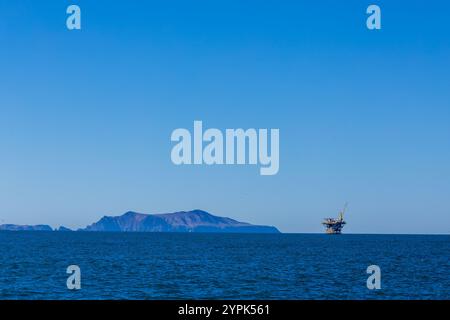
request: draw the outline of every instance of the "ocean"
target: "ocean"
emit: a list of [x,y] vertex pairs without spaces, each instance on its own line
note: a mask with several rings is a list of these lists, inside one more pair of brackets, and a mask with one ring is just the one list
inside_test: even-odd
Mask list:
[[[281,234],[149,233],[18,232],[0,232],[0,299],[450,299],[450,235],[359,235]],[[69,290],[65,284],[69,276],[66,272],[68,265],[78,265],[81,271],[81,290]],[[366,271],[369,265],[379,265],[381,273],[381,290],[368,290],[366,283],[369,276]]]

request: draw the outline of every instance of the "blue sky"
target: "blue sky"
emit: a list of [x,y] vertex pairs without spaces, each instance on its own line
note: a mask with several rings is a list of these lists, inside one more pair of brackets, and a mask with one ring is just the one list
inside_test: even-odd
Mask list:
[[[45,223],[55,226],[82,227],[105,215],[117,215],[129,210],[150,213],[167,212],[200,208],[216,214],[254,223],[275,225],[284,232],[322,232],[321,218],[336,215],[345,202],[349,202],[346,232],[369,233],[450,233],[450,27],[448,23],[449,4],[443,1],[177,1],[0,1],[0,223],[34,224]],[[260,176],[258,168],[253,166],[174,166],[170,159],[170,133],[177,128],[192,128],[193,120],[202,120],[206,128],[280,128],[280,172],[274,176]],[[82,31],[68,31],[65,25],[67,5],[75,3],[82,9]],[[369,31],[365,24],[367,5],[377,3],[382,9],[382,31]]]

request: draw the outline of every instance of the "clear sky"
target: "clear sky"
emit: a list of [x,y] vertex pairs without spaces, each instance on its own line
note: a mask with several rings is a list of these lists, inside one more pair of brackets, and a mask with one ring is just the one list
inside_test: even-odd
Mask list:
[[[199,208],[215,214],[253,223],[275,225],[283,232],[322,232],[321,218],[336,215],[345,202],[349,202],[346,232],[365,233],[450,233],[450,26],[448,22],[450,3],[443,1],[209,1],[84,1],[0,1],[0,223],[64,225],[70,227],[83,227],[105,215],[118,215],[129,210],[147,213],[169,212]],[[202,120],[206,128],[280,128],[280,172],[274,176],[260,176],[256,166],[174,166],[170,158],[172,131],[177,128],[192,128],[194,120]],[[370,32],[366,27],[366,7],[374,2],[382,9],[382,30]],[[78,4],[82,11],[82,31],[68,31],[65,23],[68,4]]]

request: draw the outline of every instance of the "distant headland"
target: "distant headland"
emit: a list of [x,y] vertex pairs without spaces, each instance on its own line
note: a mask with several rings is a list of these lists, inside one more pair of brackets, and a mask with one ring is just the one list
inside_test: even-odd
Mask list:
[[[254,225],[249,223],[241,222],[225,217],[216,216],[202,210],[193,210],[172,213],[160,214],[144,214],[130,211],[118,216],[104,216],[100,220],[77,231],[81,231],[90,232],[94,231],[99,232],[193,232],[216,233],[281,233],[275,226]],[[62,226],[56,230],[47,225],[25,225],[3,224],[0,227],[0,231],[56,231],[60,232],[73,230]]]

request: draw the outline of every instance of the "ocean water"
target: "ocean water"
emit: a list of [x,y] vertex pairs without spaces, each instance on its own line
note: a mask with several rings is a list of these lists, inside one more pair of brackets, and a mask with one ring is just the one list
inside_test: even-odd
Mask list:
[[[91,233],[69,232],[0,232],[0,299],[450,299],[450,236],[388,235],[344,235],[336,236],[312,234],[222,234],[170,233]],[[81,269],[81,290],[68,290],[66,286],[66,268],[70,265],[78,265]],[[367,290],[367,266],[376,264],[381,268],[381,290]]]

